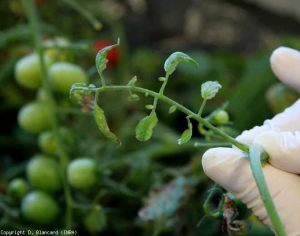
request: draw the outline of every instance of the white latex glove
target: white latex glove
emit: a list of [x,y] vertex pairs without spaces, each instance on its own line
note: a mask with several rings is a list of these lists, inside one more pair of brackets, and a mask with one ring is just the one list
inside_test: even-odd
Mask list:
[[[269,162],[264,166],[263,171],[272,197],[278,213],[286,231],[287,235],[292,236],[300,235],[300,177],[296,174],[300,174],[300,99],[282,113],[277,115],[271,120],[266,120],[262,126],[256,127],[248,131],[245,131],[236,139],[246,144],[256,143],[260,144],[269,155]],[[274,231],[262,201],[251,170],[249,161],[241,151],[234,147],[232,148],[212,148],[205,152],[203,156],[202,163],[206,175],[230,192],[252,209],[255,215],[259,217],[270,229]],[[297,90],[300,91],[300,52],[286,47],[280,47],[274,51],[270,59],[272,69],[276,76],[283,82]]]

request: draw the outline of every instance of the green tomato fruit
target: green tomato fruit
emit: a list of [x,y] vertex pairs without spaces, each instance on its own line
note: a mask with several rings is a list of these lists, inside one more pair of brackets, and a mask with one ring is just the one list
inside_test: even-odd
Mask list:
[[49,72],[49,79],[52,86],[54,90],[65,94],[68,94],[72,85],[75,83],[86,83],[88,82],[88,78],[86,72],[79,66],[71,63],[65,62],[57,62],[50,67]]
[[38,144],[43,153],[50,155],[51,155],[55,154],[58,146],[58,140],[56,139],[54,134],[53,131],[49,130],[47,131],[45,131],[39,134],[38,139]]
[[229,116],[227,112],[228,111],[222,110],[219,111],[215,114],[213,118],[215,120],[213,121],[220,125],[223,124],[227,124],[229,121]]
[[95,233],[100,232],[106,227],[107,223],[107,218],[103,208],[99,205],[97,205],[97,206],[89,211],[83,218],[83,224],[86,230],[92,234]]
[[54,155],[57,151],[59,144],[65,148],[63,149],[69,150],[71,149],[74,143],[74,135],[71,130],[64,126],[60,126],[58,130],[58,134],[60,138],[59,141],[55,136],[55,135],[53,131],[49,130],[41,132],[38,137],[38,144],[41,150],[44,154],[50,155]]
[[22,178],[16,178],[12,180],[8,183],[8,192],[9,196],[10,196],[14,199],[18,199],[18,200],[25,196],[29,190],[30,189],[28,183]]
[[32,186],[40,190],[43,190],[49,192],[55,192],[61,189],[62,185],[61,176],[58,163],[53,159],[44,155],[40,154],[39,154],[30,159],[26,167],[26,174],[27,178]]
[[27,132],[36,134],[48,129],[51,127],[51,120],[53,115],[51,110],[49,108],[48,104],[43,102],[34,101],[34,102],[29,103],[24,105],[19,111],[18,116],[18,123],[21,128]]
[[21,208],[21,213],[24,219],[30,222],[35,224],[44,225],[52,223],[57,217],[59,213],[59,207],[57,203],[51,196],[44,192],[40,191],[33,191],[29,193],[22,199]]
[[[16,63],[14,72],[17,83],[22,86],[29,89],[38,89],[42,84],[42,77],[41,66],[40,61],[38,56],[35,52],[34,54],[30,54],[22,58]],[[52,63],[52,62],[51,58],[45,55],[44,54],[44,58],[45,68],[49,68]]]
[[97,169],[95,161],[89,158],[78,158],[69,163],[67,170],[67,178],[70,185],[75,188],[82,189],[92,187],[97,181]]

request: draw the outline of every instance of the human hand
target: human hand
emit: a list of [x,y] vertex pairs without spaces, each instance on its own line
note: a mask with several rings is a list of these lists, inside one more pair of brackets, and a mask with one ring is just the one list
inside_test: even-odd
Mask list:
[[[284,226],[287,234],[293,236],[300,235],[300,177],[297,175],[300,174],[300,99],[282,113],[277,115],[272,120],[266,120],[262,126],[258,126],[248,131],[244,131],[236,140],[248,144],[256,143],[262,146],[269,155],[268,163],[263,168],[266,181],[277,211]],[[230,192],[252,209],[255,215],[259,217],[270,229],[274,231],[266,210],[262,201],[255,181],[252,172],[249,161],[244,153],[233,146],[233,148],[212,148],[205,152],[202,159],[202,164],[206,175]],[[300,92],[300,52],[286,47],[280,47],[274,51],[270,59],[272,69],[275,74],[280,80]]]

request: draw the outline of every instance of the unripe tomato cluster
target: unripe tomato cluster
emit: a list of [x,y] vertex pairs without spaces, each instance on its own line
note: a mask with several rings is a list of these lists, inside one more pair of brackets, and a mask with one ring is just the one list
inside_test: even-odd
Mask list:
[[[30,133],[37,134],[50,129],[55,115],[55,111],[49,104],[49,97],[46,91],[41,87],[49,86],[52,91],[66,97],[68,94],[72,84],[79,82],[84,83],[88,83],[88,76],[84,69],[77,65],[64,60],[68,59],[67,54],[60,50],[56,49],[45,49],[43,56],[44,70],[43,72],[40,58],[37,53],[32,53],[21,58],[15,65],[15,77],[18,84],[23,87],[30,90],[37,90],[37,98],[36,100],[24,105],[20,110],[18,116],[18,123],[22,129]],[[67,45],[68,41],[61,38],[59,38],[52,41],[47,39],[44,44],[50,46],[57,45]],[[45,137],[42,145],[45,150]]]
[[[15,66],[15,79],[18,84],[25,89],[36,91],[36,99],[26,104],[19,109],[17,120],[20,128],[26,132],[36,135],[37,142],[39,149],[39,153],[29,158],[24,171],[24,176],[11,179],[7,186],[7,194],[19,208],[22,219],[33,226],[45,226],[58,222],[64,202],[57,199],[64,199],[64,190],[69,187],[75,191],[90,188],[97,184],[98,174],[97,166],[95,161],[88,157],[76,158],[68,163],[68,160],[62,161],[59,158],[59,151],[73,145],[72,141],[74,137],[73,132],[63,125],[53,129],[53,123],[60,124],[59,117],[56,110],[59,103],[59,99],[66,99],[68,97],[71,86],[75,83],[88,83],[88,78],[87,73],[82,67],[67,60],[70,57],[64,55],[60,49],[45,49],[42,58],[44,64],[43,68],[38,53],[33,53],[25,56],[18,61]],[[46,45],[54,46],[51,42],[47,41]],[[65,45],[67,41],[56,41]]]

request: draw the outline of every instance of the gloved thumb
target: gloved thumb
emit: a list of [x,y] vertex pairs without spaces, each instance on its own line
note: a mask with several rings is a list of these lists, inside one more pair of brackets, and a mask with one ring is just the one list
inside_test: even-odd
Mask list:
[[[233,194],[250,208],[253,210],[254,214],[260,218],[270,229],[274,231],[265,208],[262,201],[255,181],[251,170],[249,161],[245,154],[239,150],[231,148],[212,148],[205,152],[202,159],[202,165],[207,176]],[[300,226],[299,222],[300,216],[300,204],[298,204],[300,197],[300,178],[298,175],[280,170],[267,163],[264,167],[263,170],[268,187],[281,220],[285,228],[287,235],[291,236],[300,235]]]
[[266,152],[268,153],[269,157],[268,162],[277,168],[286,171],[299,174],[300,172],[300,131],[290,132],[284,132],[266,131],[256,136],[253,142],[261,145]]

